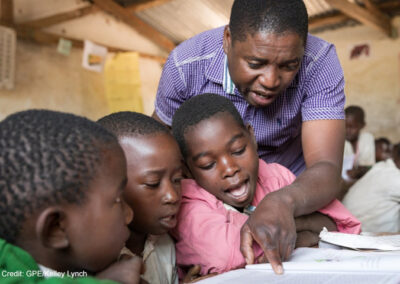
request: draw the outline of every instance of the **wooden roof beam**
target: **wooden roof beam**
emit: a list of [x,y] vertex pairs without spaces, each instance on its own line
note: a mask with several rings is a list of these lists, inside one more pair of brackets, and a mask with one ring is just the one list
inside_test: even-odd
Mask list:
[[92,0],[98,7],[120,19],[127,24],[133,28],[142,35],[149,39],[164,49],[169,52],[175,48],[175,44],[169,39],[164,35],[151,26],[146,23],[130,12],[130,11],[111,0]]
[[392,36],[392,28],[391,23],[389,19],[385,17],[379,17],[374,13],[373,13],[367,9],[360,6],[356,4],[351,3],[346,0],[325,0],[331,7],[336,9],[340,11],[344,14],[366,25],[374,28],[384,33],[389,36]]
[[1,12],[0,17],[0,23],[4,25],[8,26],[12,25],[14,21],[13,14],[13,0],[1,0],[0,5]]
[[58,24],[63,22],[82,17],[89,14],[93,13],[99,10],[97,7],[92,5],[92,6],[85,7],[70,11],[57,14],[51,16],[38,19],[22,23],[21,25],[24,26],[33,28],[37,29],[44,28]]
[[[40,44],[58,44],[60,38],[66,39],[71,41],[74,47],[83,47],[83,40],[76,39],[68,37],[62,35],[62,36],[38,30],[34,30],[21,26],[16,26],[14,27],[17,32],[18,37],[29,40],[33,41]],[[160,63],[160,64],[164,64],[166,60],[166,57],[159,56],[141,52],[138,52],[140,57],[151,59],[156,61]],[[106,47],[111,52],[118,52],[135,51],[133,50],[123,49],[105,45],[99,42],[99,44]]]
[[172,1],[173,0],[151,0],[143,3],[139,3],[130,5],[127,7],[125,8],[132,12],[138,12],[154,7],[159,6]]

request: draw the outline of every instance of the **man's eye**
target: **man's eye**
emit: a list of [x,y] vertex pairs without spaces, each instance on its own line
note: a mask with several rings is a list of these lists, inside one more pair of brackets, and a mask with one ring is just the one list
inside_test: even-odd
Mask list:
[[248,63],[249,68],[253,69],[257,69],[261,67],[263,65],[259,63]]

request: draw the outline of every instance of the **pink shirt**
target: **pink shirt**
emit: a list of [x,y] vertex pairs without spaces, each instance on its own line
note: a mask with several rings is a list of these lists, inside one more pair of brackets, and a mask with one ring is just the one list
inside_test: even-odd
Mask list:
[[[249,216],[239,212],[226,209],[221,201],[198,185],[194,180],[188,179],[182,181],[182,203],[178,218],[178,226],[171,232],[176,240],[176,254],[178,267],[199,264],[202,268],[201,273],[205,274],[215,272],[220,273],[245,266],[245,260],[240,251],[240,229]],[[267,164],[261,159],[259,165],[259,173],[256,190],[252,205],[257,206],[266,194],[270,193],[290,184],[295,180],[295,176],[286,168],[278,164]],[[359,234],[361,224],[337,199],[318,211],[333,219],[336,223],[339,232]],[[256,258],[264,253],[256,243],[254,247]]]

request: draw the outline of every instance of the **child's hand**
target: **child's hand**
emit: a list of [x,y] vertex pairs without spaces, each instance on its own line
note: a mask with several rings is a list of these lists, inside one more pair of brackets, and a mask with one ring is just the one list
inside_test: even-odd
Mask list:
[[125,258],[119,261],[114,263],[106,269],[96,275],[96,278],[112,280],[120,283],[129,284],[136,284],[143,283],[140,277],[142,270],[142,259],[137,256],[130,256],[129,258]]
[[192,283],[211,277],[217,275],[217,273],[212,273],[205,275],[202,276],[200,273],[201,269],[201,266],[199,265],[195,265],[191,267],[185,276],[183,280],[183,283]]
[[337,231],[336,223],[329,217],[323,214],[318,212],[315,212],[308,215],[306,215],[300,216],[295,218],[296,230],[296,232],[307,231],[313,232],[314,233],[319,234],[323,228],[324,227],[325,227],[330,231]]
[[317,247],[319,242],[319,233],[314,232],[310,231],[301,231],[297,233],[296,246],[295,245],[296,248],[301,247]]

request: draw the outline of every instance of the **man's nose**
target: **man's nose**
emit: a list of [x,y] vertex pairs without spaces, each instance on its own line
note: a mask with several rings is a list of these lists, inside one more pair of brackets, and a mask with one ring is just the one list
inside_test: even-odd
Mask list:
[[280,74],[278,66],[272,65],[270,65],[263,69],[263,73],[259,75],[259,83],[265,88],[270,90],[271,89],[275,89],[279,87],[281,79],[280,78]]

